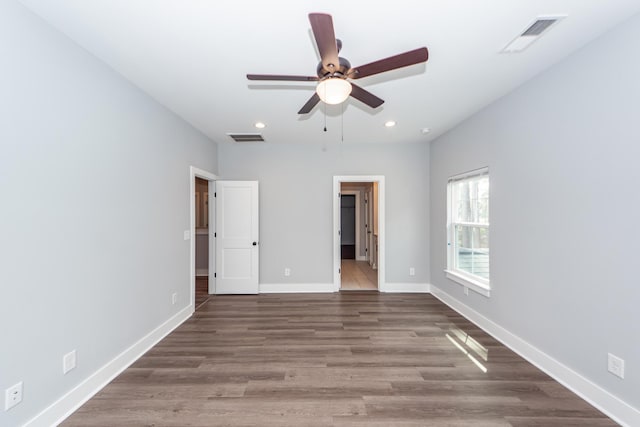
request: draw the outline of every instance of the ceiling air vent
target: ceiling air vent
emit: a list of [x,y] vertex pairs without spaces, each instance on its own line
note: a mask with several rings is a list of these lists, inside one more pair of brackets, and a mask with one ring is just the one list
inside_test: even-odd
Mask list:
[[263,142],[265,141],[261,134],[259,133],[228,133],[227,135],[231,137],[235,142]]
[[541,35],[544,31],[557,21],[557,19],[538,19],[526,30],[520,36],[537,36]]
[[514,53],[521,52],[534,42],[554,24],[559,20],[567,16],[563,16],[543,17],[539,17],[518,36],[501,51],[504,53]]

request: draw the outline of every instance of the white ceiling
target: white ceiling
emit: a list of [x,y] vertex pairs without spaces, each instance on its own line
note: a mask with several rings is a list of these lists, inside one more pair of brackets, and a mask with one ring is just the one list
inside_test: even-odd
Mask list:
[[[226,0],[22,0],[25,5],[175,113],[217,142],[228,142],[227,132],[258,132],[252,125],[259,120],[268,124],[262,132],[268,143],[343,142],[348,143],[403,142],[430,141],[483,107],[502,96],[640,10],[640,0],[399,0],[384,2],[272,0],[268,1]],[[387,101],[375,111],[353,99],[341,106],[326,106],[328,132],[323,132],[325,116],[322,102],[310,114],[301,116],[296,113],[313,93],[314,82],[248,82],[246,73],[313,75],[319,59],[307,16],[311,12],[332,13],[336,36],[344,42],[341,54],[356,66],[427,45],[431,56],[427,63],[358,80],[358,84]],[[525,51],[517,54],[500,54],[500,50],[541,15],[568,15]],[[398,126],[387,130],[382,124],[392,118]],[[428,135],[421,134],[422,127],[431,129]]]

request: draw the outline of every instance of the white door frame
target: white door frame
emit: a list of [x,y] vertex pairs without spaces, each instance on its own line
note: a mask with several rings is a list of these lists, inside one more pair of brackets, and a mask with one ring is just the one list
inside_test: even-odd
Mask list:
[[346,191],[341,191],[341,195],[355,195],[355,225],[354,223],[355,229],[355,261],[360,257],[360,212],[360,191],[356,190],[344,190]]
[[378,182],[378,197],[377,201],[378,207],[378,291],[382,292],[386,292],[385,273],[385,245],[386,241],[385,234],[385,177],[381,175],[366,175],[361,176],[353,175],[333,176],[333,190],[332,194],[333,202],[333,256],[334,260],[333,265],[334,269],[333,278],[334,292],[339,292],[341,284],[340,272],[341,264],[340,229],[340,191],[342,182]]
[[[195,214],[196,210],[195,201],[195,178],[197,177],[209,181],[209,194],[211,194],[212,182],[220,179],[217,175],[194,166],[190,166],[189,170],[190,188],[189,196],[190,216],[190,266],[189,270],[190,274],[189,280],[190,286],[190,294],[189,298],[192,314],[195,310],[195,247],[196,239]],[[215,293],[215,280],[214,276],[215,270],[215,241],[212,237],[215,230],[215,207],[211,207],[211,199],[210,197],[209,210],[209,237],[208,241],[209,251],[208,269],[209,279],[209,294]]]

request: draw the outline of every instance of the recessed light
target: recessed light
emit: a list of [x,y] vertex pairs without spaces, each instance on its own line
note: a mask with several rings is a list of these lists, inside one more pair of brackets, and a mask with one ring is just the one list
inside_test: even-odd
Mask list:
[[265,128],[266,126],[266,124],[262,122],[256,122],[254,125],[256,128],[261,129]]
[[422,128],[421,131],[422,134],[428,134],[430,132],[430,128]]
[[396,122],[392,120],[388,120],[390,121],[385,122],[384,126],[390,128],[390,127],[394,127],[396,124]]

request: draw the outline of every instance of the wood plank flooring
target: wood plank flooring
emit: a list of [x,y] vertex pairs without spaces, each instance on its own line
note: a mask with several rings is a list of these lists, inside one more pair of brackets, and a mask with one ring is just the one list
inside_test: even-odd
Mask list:
[[343,259],[341,262],[341,290],[374,290],[378,289],[377,282],[377,270],[373,270],[371,266],[365,261],[358,261],[350,259]]
[[342,426],[347,427],[414,426],[612,426],[616,424],[562,386],[428,294],[380,294],[375,292],[328,294],[289,294],[246,296],[212,296],[196,312],[193,317],[163,340],[71,416],[63,426]]
[[196,310],[205,302],[209,299],[210,296],[208,292],[208,276],[196,276],[195,283],[195,304]]

